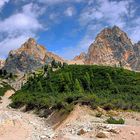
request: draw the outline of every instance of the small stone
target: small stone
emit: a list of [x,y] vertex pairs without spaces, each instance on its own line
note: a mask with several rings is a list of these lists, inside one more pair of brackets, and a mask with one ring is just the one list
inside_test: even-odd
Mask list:
[[135,135],[137,133],[135,131],[131,131],[130,134]]
[[47,137],[43,135],[39,137],[43,139]]
[[86,133],[87,132],[83,129],[79,129],[81,130],[76,134],[78,135],[82,135]]
[[121,132],[114,129],[111,129],[108,131],[116,134],[120,134],[118,133]]
[[105,132],[99,132],[96,136],[96,137],[101,138],[108,138],[107,133]]
[[47,131],[47,128],[42,129],[45,131]]

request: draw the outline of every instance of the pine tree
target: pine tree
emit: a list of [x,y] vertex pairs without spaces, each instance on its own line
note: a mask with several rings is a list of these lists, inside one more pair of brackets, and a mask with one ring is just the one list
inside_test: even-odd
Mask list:
[[86,87],[89,92],[91,90],[90,85],[91,82],[90,77],[88,73],[87,71],[84,77]]
[[2,76],[2,72],[3,73],[1,68],[0,71],[0,76]]
[[43,92],[43,88],[41,83],[42,82],[38,81],[38,85],[39,91]]
[[82,93],[83,91],[83,89],[78,79],[75,80],[74,90],[75,92]]
[[8,75],[7,74],[7,71],[5,69],[3,72],[4,76]]
[[58,68],[58,64],[54,59],[51,64],[52,68]]

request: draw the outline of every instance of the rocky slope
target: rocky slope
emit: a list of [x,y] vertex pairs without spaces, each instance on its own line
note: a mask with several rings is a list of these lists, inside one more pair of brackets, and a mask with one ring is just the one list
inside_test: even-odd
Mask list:
[[51,138],[54,134],[52,127],[47,124],[46,125],[46,121],[44,118],[40,118],[35,115],[31,113],[26,113],[22,112],[19,110],[15,110],[10,108],[9,105],[11,102],[12,101],[8,98],[14,94],[14,91],[12,90],[8,90],[2,98],[1,102],[0,103],[0,140],[51,140]]
[[74,58],[73,60],[69,60],[66,62],[70,65],[78,64],[79,65],[84,65],[85,57],[86,57],[86,53],[82,52],[84,53],[82,53]]
[[5,69],[9,72],[13,73],[17,73],[21,72],[23,73],[30,72],[37,69],[38,68],[42,67],[45,64],[50,63],[53,59],[57,61],[64,62],[64,60],[58,56],[52,53],[47,51],[43,46],[37,44],[37,43],[33,38],[29,38],[28,41],[23,44],[19,49],[11,51],[9,54],[8,58],[6,60],[4,68]]
[[[120,65],[126,68],[139,71],[140,69],[140,42],[136,43],[138,44],[133,44],[130,39],[125,32],[122,31],[119,27],[115,26],[112,28],[106,28],[99,33],[96,38],[94,42],[94,43],[91,44],[85,57],[84,64],[92,64],[103,65],[116,66],[120,66]],[[75,58],[80,58],[83,60],[83,57],[82,59],[80,56]]]

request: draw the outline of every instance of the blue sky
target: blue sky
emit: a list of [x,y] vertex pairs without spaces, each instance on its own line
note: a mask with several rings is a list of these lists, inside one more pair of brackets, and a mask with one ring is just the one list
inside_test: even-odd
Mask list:
[[48,50],[53,52],[67,59],[72,59],[74,56],[79,54],[84,51],[86,52],[89,46],[94,40],[96,36],[103,28],[107,27],[111,27],[114,25],[118,26],[125,31],[126,31],[134,43],[140,40],[140,0],[0,0],[0,58],[6,58],[9,51],[18,48],[30,37],[35,38],[39,44],[44,45]]

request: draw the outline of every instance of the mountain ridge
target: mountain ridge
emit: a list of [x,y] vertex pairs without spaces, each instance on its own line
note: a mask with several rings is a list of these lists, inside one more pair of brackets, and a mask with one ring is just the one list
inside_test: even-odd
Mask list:
[[97,35],[94,42],[89,46],[88,51],[87,53],[84,52],[77,56],[72,60],[65,60],[59,56],[53,53],[48,51],[44,46],[38,44],[33,38],[29,38],[19,49],[11,51],[10,52],[5,62],[4,69],[5,69],[9,72],[14,73],[18,73],[22,72],[25,73],[33,71],[43,66],[43,65],[51,63],[52,60],[59,61],[62,63],[66,62],[66,63],[70,64],[91,65],[104,65],[111,66],[124,67],[124,68],[136,71],[140,71],[140,41],[137,43],[133,44],[131,40],[125,32],[117,26],[113,26],[112,28],[106,28],[104,29],[99,33]]

